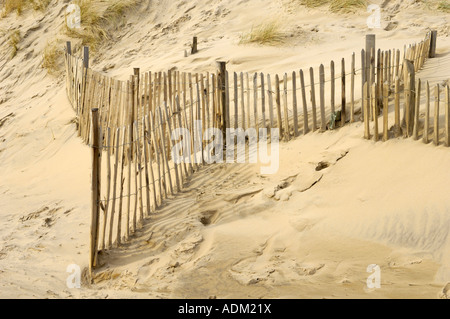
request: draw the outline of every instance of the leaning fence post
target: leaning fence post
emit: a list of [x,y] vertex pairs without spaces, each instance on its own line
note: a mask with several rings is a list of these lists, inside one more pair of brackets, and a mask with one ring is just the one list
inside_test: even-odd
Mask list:
[[90,250],[89,270],[92,279],[92,271],[97,262],[98,242],[98,234],[100,202],[101,180],[101,175],[100,171],[101,167],[100,163],[101,157],[101,148],[100,150],[101,138],[100,129],[98,123],[98,109],[94,108],[91,112],[92,112],[92,179],[91,187],[92,185],[91,216]]

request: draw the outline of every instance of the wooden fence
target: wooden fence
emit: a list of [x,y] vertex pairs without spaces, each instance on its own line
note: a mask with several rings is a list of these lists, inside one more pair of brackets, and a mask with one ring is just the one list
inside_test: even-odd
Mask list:
[[[364,121],[365,137],[370,138],[371,120],[374,127],[374,139],[379,140],[378,126],[379,110],[383,110],[383,139],[389,139],[388,120],[389,98],[395,97],[395,136],[399,136],[403,127],[407,133],[412,126],[414,139],[423,131],[424,141],[428,142],[430,90],[427,86],[427,114],[423,128],[419,119],[420,101],[421,81],[417,81],[418,89],[414,85],[414,72],[420,69],[434,49],[435,34],[429,33],[423,41],[401,50],[375,51],[374,38],[368,37],[365,50],[361,50],[361,65],[356,69],[356,53],[352,54],[349,66],[342,58],[337,76],[334,60],[326,69],[323,64],[318,67],[282,75],[236,73],[228,74],[225,63],[219,62],[217,72],[202,74],[181,73],[177,71],[141,73],[137,68],[127,81],[119,81],[92,70],[89,66],[89,51],[85,46],[82,58],[74,55],[68,41],[65,57],[67,94],[78,120],[77,127],[79,135],[93,150],[91,248],[89,264],[91,270],[98,266],[98,253],[127,241],[134,232],[142,226],[146,218],[163,204],[164,200],[180,191],[191,175],[206,162],[202,151],[206,142],[197,142],[207,128],[219,128],[222,132],[227,128],[257,129],[262,128],[278,128],[284,141],[310,132],[332,130],[356,121]],[[180,142],[188,151],[181,163],[173,161],[171,154]],[[175,128],[186,128],[190,134],[190,139],[171,140],[171,134]],[[405,94],[404,123],[400,122],[400,93]],[[449,143],[448,103],[448,86],[447,89],[445,142]],[[435,141],[439,142],[439,112],[435,113],[435,132]],[[357,100],[355,88],[360,85],[362,98]],[[439,109],[439,93],[434,108]],[[336,102],[336,96],[340,89],[341,94]]]

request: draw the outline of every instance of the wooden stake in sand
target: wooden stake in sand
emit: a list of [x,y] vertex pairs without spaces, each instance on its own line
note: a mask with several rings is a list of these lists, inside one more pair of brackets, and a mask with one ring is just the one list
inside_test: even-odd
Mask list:
[[394,97],[395,105],[395,127],[394,125],[395,137],[397,137],[397,138],[401,136],[401,132],[400,113],[400,80],[398,76],[395,79],[395,99]]
[[244,75],[242,71],[240,74],[240,79],[241,97],[240,95],[241,103],[242,122],[242,127],[245,131],[247,129],[250,124],[251,123],[247,123],[246,125],[246,117],[245,102],[245,98],[244,79]]
[[366,74],[365,70],[366,68],[366,64],[365,57],[366,59],[366,54],[364,49],[362,49],[361,52],[361,66],[362,64],[361,71],[361,82],[362,80],[361,87],[361,95],[362,99],[361,106],[361,122],[364,121],[364,114],[365,110],[364,106],[365,104],[364,100],[365,92],[364,86],[366,82]]
[[89,271],[92,279],[92,271],[96,264],[96,260],[98,249],[98,239],[99,219],[101,184],[101,155],[102,151],[101,146],[101,135],[98,123],[98,109],[92,109],[92,144],[93,142],[92,151],[92,179],[91,186],[92,184],[91,213],[91,221],[90,244],[91,242],[90,251]]
[[276,98],[277,116],[277,121],[280,134],[282,134],[282,126],[281,107],[281,103],[280,86],[280,82],[279,77],[277,74],[275,77],[275,82]]
[[354,121],[354,112],[355,100],[354,96],[355,96],[354,92],[355,88],[355,53],[352,54],[351,74],[351,97],[350,122],[353,123]]
[[[289,117],[288,107],[287,88],[287,74],[285,73],[283,81],[283,99],[284,109],[285,129],[284,133],[285,139],[285,141],[289,141],[290,139]],[[259,132],[258,129],[257,132]]]
[[220,62],[217,62],[219,67],[218,80],[220,96],[220,101],[219,105],[223,106],[222,107],[221,112],[222,110],[222,116],[221,127],[222,131],[224,148],[226,147],[226,129],[228,128],[228,124],[226,119],[227,109],[226,110],[227,105],[226,90],[227,90],[226,85],[226,62],[218,61]]
[[330,63],[330,72],[331,90],[331,114],[334,114],[335,112],[335,65],[333,59]]
[[119,156],[120,136],[120,130],[118,127],[116,132],[115,163],[114,167],[113,186],[113,192],[111,213],[109,221],[110,221],[109,228],[109,234],[108,238],[107,247],[109,250],[112,246],[112,240],[113,230],[114,220],[115,210],[117,182],[117,176],[119,161]]
[[304,74],[302,70],[300,70],[300,81],[302,93],[303,116],[303,122],[304,120],[303,126],[304,124],[303,134],[305,135],[310,132],[309,131],[308,114],[307,104],[306,93],[305,87]]
[[267,91],[269,103],[269,110],[270,124],[270,128],[272,128],[274,127],[274,123],[273,102],[273,93],[272,89],[271,78],[270,74],[267,74],[267,81],[268,89]]
[[363,92],[364,94],[362,100],[363,100],[364,118],[364,123],[365,129],[364,138],[369,140],[370,138],[370,122],[369,124],[370,118],[370,114],[369,109],[370,105],[370,101],[368,85],[367,81],[364,85],[364,89]]
[[431,37],[429,53],[429,58],[435,58],[436,50],[437,36],[437,32],[436,30],[432,30],[431,33]]
[[198,39],[195,35],[195,37],[193,37],[193,42],[191,50],[191,54],[196,54],[198,51]]
[[321,64],[320,67],[319,71],[320,77],[320,102],[321,122],[321,132],[322,132],[326,131],[326,127],[325,110],[325,73],[323,64]]
[[414,121],[413,138],[414,140],[418,140],[419,138],[419,119],[420,105],[421,85],[421,81],[419,78],[416,86],[416,90],[415,95],[416,93],[415,103],[415,114]]
[[437,147],[439,144],[439,110],[440,104],[439,106],[440,98],[440,91],[439,84],[437,84],[435,88],[435,101],[434,120],[434,143]]
[[371,105],[373,110],[374,122],[374,138],[375,142],[379,141],[379,137],[378,122],[379,121],[378,116],[378,109],[376,95],[376,89],[377,91],[376,83],[374,83],[372,84],[371,97]]
[[[132,164],[132,144],[133,136],[132,138],[133,131],[132,133],[131,125],[130,125],[125,129],[125,133],[128,133],[126,138],[128,138],[128,145],[126,154],[127,156],[128,179],[127,188],[127,194],[128,192],[127,201],[127,212],[126,219],[129,224],[131,213],[131,190]],[[135,233],[136,229],[136,220],[134,219],[132,225],[131,223],[131,227],[132,233]]]
[[345,64],[345,60],[346,59],[342,58],[341,63],[341,127],[345,126],[346,120],[347,119],[346,112],[346,83]]
[[405,94],[405,101],[404,118],[403,122],[405,123],[406,128],[406,132],[405,132],[408,137],[412,135],[414,115],[415,96],[414,96],[413,92],[415,88],[415,75],[414,66],[412,62],[408,60],[404,60],[404,72],[405,70],[404,76],[405,90],[404,88]]
[[259,126],[258,107],[258,94],[257,81],[258,75],[259,74],[255,73],[253,79],[253,88],[254,98],[253,102],[254,106],[254,123],[257,134],[258,137],[259,133],[258,135],[259,130]]
[[293,114],[294,120],[293,118],[294,130],[294,136],[297,137],[298,135],[298,119],[297,100],[297,91],[296,78],[296,74],[295,70],[292,74],[292,78],[293,98]]
[[150,114],[151,134],[151,140],[153,144],[154,148],[154,153],[156,158],[157,170],[158,177],[157,181],[159,193],[159,205],[161,205],[163,201],[164,190],[161,172],[161,152],[159,150],[157,134],[157,131],[155,127],[155,117],[151,110]]
[[314,133],[317,129],[317,124],[316,105],[315,89],[314,76],[314,71],[312,67],[310,69],[310,84],[311,88],[310,93],[312,105],[312,124],[313,128],[312,129]]
[[447,85],[446,88],[445,97],[446,101],[445,108],[445,145],[446,147],[450,147],[450,92],[449,85]]
[[[149,128],[148,124],[148,115],[145,115],[142,121],[143,137],[143,144],[142,142],[143,147],[144,161],[145,177],[146,193],[147,215],[148,217],[151,212],[150,193],[150,189],[149,170],[148,166],[150,165],[151,176],[153,183],[153,191],[155,188],[155,186],[153,177],[152,162],[149,163],[148,157],[152,158],[151,154],[151,150],[148,150],[148,146],[149,142],[148,138],[149,134],[148,132]],[[156,204],[156,195],[154,191],[154,199]]]
[[110,191],[111,185],[111,129],[109,126],[107,129],[107,139],[106,143],[107,151],[107,187],[106,200],[104,210],[102,227],[102,231],[101,250],[105,250],[105,239],[107,220],[108,216]]
[[162,150],[163,160],[165,164],[167,172],[168,173],[164,175],[167,175],[168,179],[168,184],[171,196],[172,195],[174,195],[172,184],[172,181],[170,171],[170,167],[168,161],[168,156],[166,152],[166,145],[165,136],[163,128],[164,123],[163,118],[163,112],[160,107],[159,109],[158,107],[158,118],[159,122],[158,125],[160,129],[160,133],[162,144]]
[[388,123],[389,103],[389,86],[388,82],[385,82],[383,88],[383,100],[384,98],[383,107],[383,141],[387,141],[389,137],[388,134],[389,126],[388,128]]
[[[262,127],[265,128],[266,128],[266,119],[265,100],[265,85],[264,74],[262,73],[260,74],[261,80],[260,78],[261,84],[261,105],[262,123]],[[259,135],[259,131],[257,131],[257,135]]]
[[430,110],[430,88],[428,80],[426,83],[426,96],[425,115],[424,129],[423,138],[423,142],[426,144],[430,143],[429,142],[429,138]]
[[234,72],[234,94],[234,128],[237,129],[239,124],[238,123],[239,118],[238,115],[238,76],[236,72]]
[[[123,202],[124,180],[123,173],[124,175],[124,167],[126,155],[125,145],[126,137],[126,128],[124,132],[122,147],[121,160],[121,166],[120,181],[119,179],[120,185],[119,205],[118,220],[118,232],[117,236],[118,240],[117,241],[119,245],[121,241],[121,231]],[[128,239],[130,235],[129,232],[129,214],[127,214],[126,223],[125,236],[125,240],[129,240]],[[118,148],[115,152],[120,153]]]

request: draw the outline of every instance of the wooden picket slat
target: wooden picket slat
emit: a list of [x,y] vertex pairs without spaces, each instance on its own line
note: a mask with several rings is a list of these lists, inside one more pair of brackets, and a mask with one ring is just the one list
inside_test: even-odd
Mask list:
[[310,91],[312,106],[312,129],[314,133],[317,129],[317,123],[316,106],[315,89],[314,76],[314,72],[313,68],[310,68],[310,85],[311,89]]
[[297,100],[297,92],[296,77],[296,73],[295,70],[292,74],[292,78],[293,106],[293,118],[294,132],[294,136],[297,137],[299,135],[298,130],[298,119]]
[[304,135],[308,134],[310,130],[309,131],[308,112],[307,106],[306,91],[305,86],[304,75],[303,70],[300,70],[300,80],[302,95],[303,116],[303,133]]
[[321,125],[321,130],[322,132],[326,131],[326,126],[325,107],[325,73],[323,64],[321,64],[319,69],[320,81],[320,105]]
[[287,82],[287,74],[285,73],[283,80],[283,98],[284,112],[285,128],[284,133],[285,141],[289,141],[290,139],[289,117],[288,106],[288,101]]
[[437,146],[439,146],[439,121],[440,95],[440,91],[439,84],[437,84],[435,88],[435,99],[434,118],[434,144]]
[[419,78],[416,85],[415,109],[414,123],[413,132],[413,138],[414,140],[418,140],[419,138],[419,119],[421,91],[421,81]]

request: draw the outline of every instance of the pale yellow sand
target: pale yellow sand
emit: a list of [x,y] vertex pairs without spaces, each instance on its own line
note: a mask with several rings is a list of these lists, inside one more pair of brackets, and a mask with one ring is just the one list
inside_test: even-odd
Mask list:
[[[66,288],[67,266],[73,264],[87,267],[90,214],[90,149],[78,139],[72,120],[75,116],[65,95],[65,80],[47,75],[39,66],[46,41],[53,38],[63,23],[63,4],[53,2],[47,14],[28,12],[17,22],[14,14],[0,21],[0,29],[19,24],[23,37],[16,57],[8,62],[8,47],[3,36],[0,54],[0,120],[12,113],[0,128],[0,297],[21,298],[25,297],[154,298],[214,297],[221,298],[438,298],[450,278],[450,213],[449,182],[450,149],[402,139],[379,144],[363,140],[363,126],[358,123],[333,132],[315,133],[281,145],[281,166],[277,175],[261,176],[257,165],[220,165],[207,167],[193,177],[186,189],[163,207],[124,249],[111,251],[95,285],[74,289]],[[428,62],[418,76],[433,83],[442,83],[450,78],[449,14],[430,11],[406,1],[390,1],[383,11],[382,27],[391,22],[399,22],[394,30],[366,30],[367,13],[344,15],[331,14],[324,9],[307,9],[297,6],[294,1],[160,1],[149,2],[130,15],[127,24],[114,33],[114,40],[91,57],[91,65],[97,70],[113,65],[106,73],[121,79],[127,79],[134,67],[155,71],[176,67],[180,71],[215,71],[215,60],[227,60],[229,71],[284,73],[341,60],[356,52],[358,65],[365,34],[376,33],[378,48],[392,49],[421,40],[429,29],[437,29],[439,33],[437,58]],[[274,18],[280,21],[288,39],[280,46],[238,45],[240,35],[250,30],[252,26]],[[381,290],[366,289],[367,268],[371,263],[381,266]],[[198,35],[200,53],[184,58],[193,35]],[[317,173],[315,168],[320,161],[331,163],[329,168]]]

